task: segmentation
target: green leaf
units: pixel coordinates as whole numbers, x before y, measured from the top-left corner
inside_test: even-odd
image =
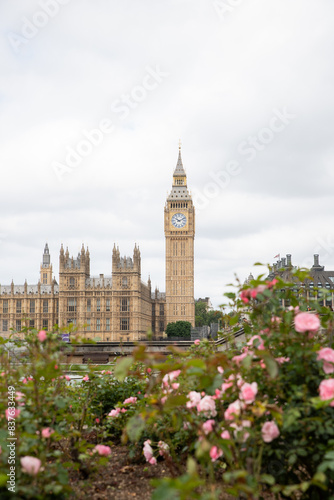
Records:
[[[184,395],[176,395],[178,396],[174,396],[168,397],[168,398],[164,406],[164,409],[167,410],[179,407],[185,405],[187,401],[187,397]]]
[[[262,482],[264,482],[266,484],[271,485],[271,486],[275,484],[275,479],[272,475],[266,474],[262,474],[260,478]]]
[[[130,441],[135,442],[139,441],[141,435],[145,428],[145,422],[140,415],[134,415],[134,416],[130,418],[126,425],[126,430],[127,434],[129,437]]]
[[[117,362],[114,373],[115,377],[120,381],[123,382],[127,375],[130,367],[133,364],[134,360],[132,356],[127,356]]]
[[[9,476],[8,477],[4,474],[0,474],[0,487],[6,486],[7,481]]]
[[[196,367],[201,369],[204,370],[206,369],[206,365],[204,361],[200,359],[192,359],[187,362],[187,367]]]
[[[272,378],[276,378],[278,374],[278,366],[276,362],[271,356],[267,354],[263,354],[262,356],[267,369],[270,377]]]

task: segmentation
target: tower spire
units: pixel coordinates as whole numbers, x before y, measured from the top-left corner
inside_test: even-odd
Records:
[[[179,140],[179,151],[177,164],[173,175],[176,176],[186,176],[186,173],[183,166],[181,154],[181,140]]]

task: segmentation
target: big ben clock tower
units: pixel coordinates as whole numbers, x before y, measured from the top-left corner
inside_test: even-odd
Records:
[[[165,208],[164,224],[166,243],[166,322],[188,321],[195,327],[194,282],[194,247],[195,225],[195,212],[191,196],[188,191],[186,173],[183,166],[181,156],[181,145],[179,145],[179,152],[178,161],[173,176],[173,182],[172,189],[166,201]]]

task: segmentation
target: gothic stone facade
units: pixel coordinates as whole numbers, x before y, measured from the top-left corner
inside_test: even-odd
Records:
[[[112,276],[106,276],[101,274],[97,277],[90,277],[90,251],[82,246],[81,251],[76,258],[70,257],[69,251],[61,246],[59,260],[59,284],[52,276],[52,267],[48,245],[46,244],[40,269],[40,279],[37,285],[0,285],[0,335],[9,336],[13,328],[17,333],[25,326],[38,329],[51,330],[56,323],[62,328],[73,324],[79,334],[89,339],[98,338],[103,341],[134,341],[146,337],[148,331],[152,331],[155,338],[161,337],[168,323],[180,320],[189,321],[194,326],[195,315],[194,308],[194,253],[195,215],[191,197],[187,189],[186,177],[179,150],[179,158],[174,172],[172,190],[166,201],[165,211],[166,263],[166,293],[162,293],[157,289],[152,293],[150,278],[146,284],[141,280],[141,257],[139,248],[135,245],[132,257],[121,257],[119,249],[114,245],[112,256]]]

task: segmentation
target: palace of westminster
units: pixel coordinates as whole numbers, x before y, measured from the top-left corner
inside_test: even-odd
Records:
[[[13,285],[0,285],[0,335],[9,336],[13,329],[18,332],[25,326],[41,330],[50,330],[57,324],[61,328],[72,324],[77,328],[78,334],[87,338],[98,338],[103,341],[134,341],[145,337],[150,329],[155,337],[162,336],[168,323],[180,320],[188,321],[195,327],[194,280],[194,256],[195,212],[191,196],[187,188],[187,177],[183,166],[180,146],[178,160],[174,171],[172,189],[166,200],[164,211],[164,226],[166,246],[165,264],[166,270],[166,292],[161,294],[157,289],[152,292],[150,278],[146,284],[141,279],[141,256],[139,248],[135,245],[132,257],[121,257],[119,249],[114,245],[112,253],[112,276],[90,277],[90,252],[82,246],[77,258],[70,257],[69,252],[61,246],[59,260],[59,283],[53,278],[51,260],[48,246],[46,243],[40,270],[40,279],[37,285]]]

